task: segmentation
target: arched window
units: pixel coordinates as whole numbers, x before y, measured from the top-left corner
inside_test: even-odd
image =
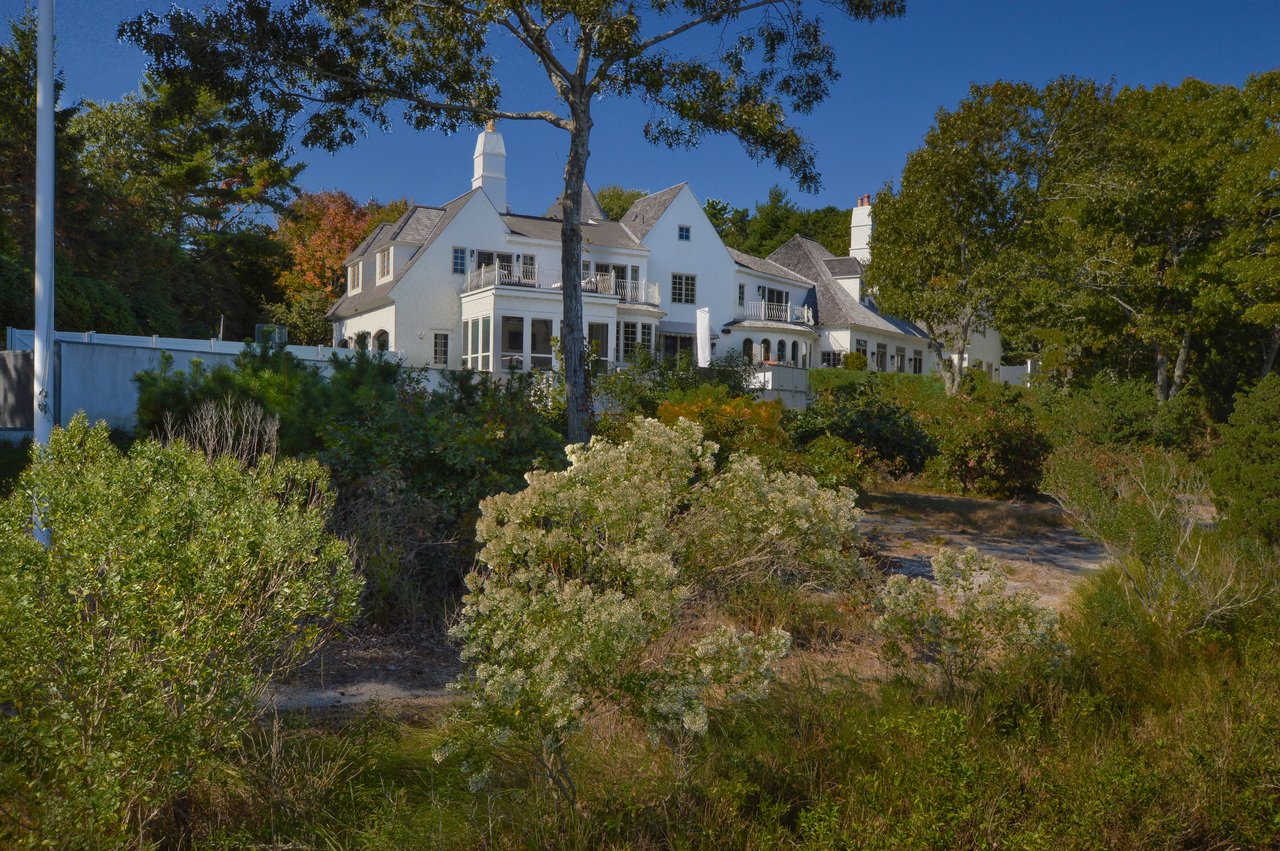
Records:
[[[799,348],[799,344],[796,340],[791,343],[791,362],[793,366],[798,366],[800,363]]]
[[[761,361],[767,361],[771,360],[771,341],[767,338],[761,341]]]
[[[337,342],[337,348],[344,349],[350,348],[351,343],[350,339],[344,337]]]
[[[742,353],[745,359],[749,362],[754,361],[754,345],[751,338],[747,338],[743,340],[742,347]]]
[[[374,334],[372,346],[373,350],[380,352],[384,352],[389,350],[389,333],[385,330],[380,330]]]
[[[787,348],[785,340],[779,339],[777,342],[776,359],[780,362],[785,362],[787,353]]]

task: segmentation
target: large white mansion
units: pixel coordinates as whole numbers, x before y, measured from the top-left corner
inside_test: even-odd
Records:
[[[836,257],[814,241],[797,236],[764,259],[726,248],[686,182],[638,199],[618,222],[607,220],[589,189],[584,191],[582,280],[585,328],[597,356],[616,365],[628,362],[638,347],[665,354],[695,349],[697,309],[710,310],[713,356],[737,350],[758,362],[803,368],[837,365],[845,352],[863,352],[874,370],[922,373],[937,369],[926,334],[914,324],[879,313],[861,286],[870,228],[870,197],[863,196],[853,214],[850,257]],[[505,145],[492,126],[477,138],[471,191],[438,206],[413,205],[397,222],[376,228],[347,258],[347,292],[330,310],[336,346],[350,346],[364,336],[372,347],[397,352],[409,365],[486,370],[524,370],[551,368],[562,312],[559,200],[542,216],[511,214],[506,202]],[[970,359],[997,369],[1001,358],[998,335],[973,340]]]

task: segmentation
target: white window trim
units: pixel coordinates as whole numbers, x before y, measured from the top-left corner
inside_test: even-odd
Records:
[[[691,242],[692,229],[690,225],[684,224],[677,224],[677,241]]]
[[[363,260],[348,267],[348,273],[347,290],[349,295],[359,294],[362,290],[362,274]]]
[[[467,248],[460,246],[453,246],[451,252],[450,256],[451,274],[466,274],[467,258]],[[462,251],[462,269],[460,272],[455,266],[455,259],[458,251]]]
[[[377,284],[381,284],[391,280],[394,276],[394,271],[392,249],[390,245],[377,252],[375,259],[375,272],[377,275]],[[384,255],[386,259],[386,273],[382,274],[380,268]]]

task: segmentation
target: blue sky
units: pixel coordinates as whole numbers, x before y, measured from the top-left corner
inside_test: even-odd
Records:
[[[700,198],[716,197],[742,207],[764,198],[771,184],[782,184],[802,206],[851,205],[860,194],[874,191],[899,173],[907,153],[918,146],[937,108],[955,106],[973,82],[1018,78],[1039,84],[1065,73],[1124,84],[1150,85],[1193,77],[1216,83],[1241,84],[1251,73],[1280,67],[1280,2],[1276,0],[1221,0],[1217,3],[1145,0],[1020,0],[908,0],[904,19],[860,25],[828,17],[842,75],[824,105],[795,122],[815,144],[825,187],[814,197],[797,192],[786,173],[752,162],[732,139],[710,139],[694,151],[672,151],[648,145],[639,133],[649,112],[640,102],[599,102],[587,178],[594,187],[614,182],[654,191],[687,179]],[[423,203],[437,203],[469,189],[474,134],[468,131],[451,137],[401,128],[388,135],[379,133],[336,155],[299,148],[298,157],[309,164],[300,181],[306,189],[341,188],[360,200],[405,196]],[[66,74],[66,99],[114,99],[135,89],[144,66],[142,54],[114,38],[118,21],[147,9],[164,10],[169,0],[57,0],[58,64]],[[503,127],[508,153],[509,201],[516,211],[541,213],[559,193],[567,134],[539,124],[510,124]],[[543,97],[544,82],[532,76],[508,94]],[[5,19],[21,13],[26,0],[0,0]],[[182,0],[177,5],[203,5]]]

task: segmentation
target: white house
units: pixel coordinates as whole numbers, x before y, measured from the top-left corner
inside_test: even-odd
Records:
[[[862,262],[857,255],[839,259],[813,241],[798,236],[764,259],[726,248],[686,182],[638,199],[617,223],[607,219],[589,188],[584,189],[582,283],[586,335],[598,357],[615,365],[629,362],[638,347],[668,355],[695,350],[698,309],[710,312],[712,355],[740,352],[759,362],[799,368],[838,364],[843,352],[864,350],[873,369],[915,372],[933,371],[925,334],[912,324],[881,315],[861,290]],[[414,205],[395,223],[379,226],[347,257],[347,293],[330,309],[336,347],[352,346],[363,336],[373,348],[396,351],[409,365],[491,371],[548,369],[554,364],[552,340],[560,336],[562,309],[560,200],[539,217],[512,213],[507,204],[506,150],[502,137],[491,125],[476,139],[471,190],[438,206]],[[866,237],[854,248],[865,252]]]

